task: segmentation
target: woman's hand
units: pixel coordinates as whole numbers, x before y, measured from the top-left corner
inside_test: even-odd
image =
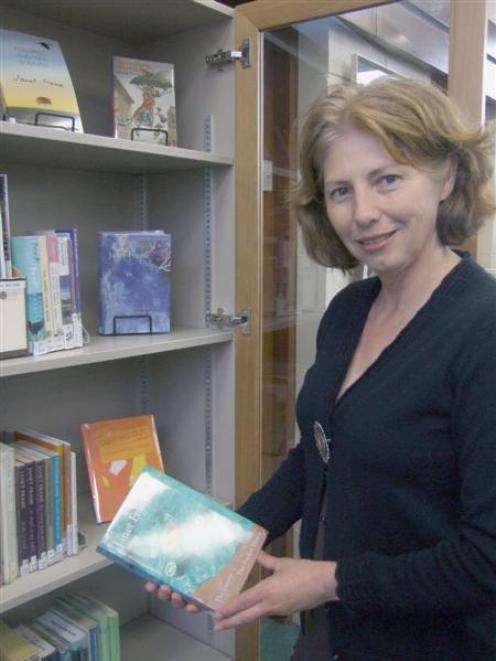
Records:
[[[310,609],[329,601],[337,599],[335,572],[337,563],[328,561],[317,561],[287,558],[278,558],[261,551],[257,562],[263,567],[273,572],[271,576],[263,580],[253,587],[247,590],[234,600],[217,609],[216,614],[216,630],[223,630],[238,626],[268,615],[288,615],[294,612]]]
[[[193,604],[185,602],[179,594],[172,591],[167,585],[159,585],[148,580],[145,584],[145,590],[149,592],[155,592],[160,600],[165,601],[169,601],[173,607],[186,609],[185,610],[190,613],[195,614],[200,612],[200,608]]]

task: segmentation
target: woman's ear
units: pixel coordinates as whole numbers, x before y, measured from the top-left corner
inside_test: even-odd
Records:
[[[449,157],[447,164],[446,171],[443,176],[441,182],[440,201],[444,201],[449,197],[453,190],[455,184],[457,171],[458,167],[458,161],[457,156],[453,155]]]

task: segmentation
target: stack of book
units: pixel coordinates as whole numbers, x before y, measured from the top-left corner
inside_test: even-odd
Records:
[[[0,444],[0,584],[9,584],[18,576],[23,576],[46,567],[78,552],[76,455],[68,442],[32,430],[20,429],[13,432],[13,442]]]
[[[28,338],[31,352],[35,355],[39,355],[54,351],[76,348],[83,346],[83,336],[79,280],[78,235],[76,228],[68,229],[51,229],[23,236],[11,236],[13,270],[15,274],[26,278]]]
[[[109,606],[94,598],[78,592],[71,591],[60,595],[55,599],[47,610],[30,622],[11,627],[0,620],[0,659],[22,661],[41,660],[48,661],[63,660],[120,661],[119,617],[117,612]]]

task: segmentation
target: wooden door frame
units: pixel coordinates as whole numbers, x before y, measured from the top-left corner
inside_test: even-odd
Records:
[[[236,335],[235,451],[236,461],[235,476],[236,504],[240,504],[261,485],[262,421],[262,350],[263,230],[261,174],[260,170],[262,149],[261,104],[262,74],[261,63],[262,31],[280,28],[303,21],[387,3],[382,0],[256,0],[237,6],[235,12],[235,47],[239,46],[244,38],[250,41],[252,67],[236,69],[235,97],[236,101],[235,188],[236,267],[235,286],[236,310],[251,308],[251,336]],[[485,25],[482,16],[486,12],[480,6],[474,12],[474,5],[486,4],[486,0],[474,0],[470,4],[459,0],[452,0],[452,13],[450,35],[450,52],[449,93],[454,95],[471,116],[477,119],[478,97],[482,97],[482,77],[483,61],[479,47],[473,47],[474,40],[485,44]],[[239,628],[236,637],[236,661],[256,661],[259,657],[259,633],[257,624]]]

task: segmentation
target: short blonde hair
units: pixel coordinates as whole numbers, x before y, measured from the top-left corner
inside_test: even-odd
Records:
[[[450,99],[434,85],[408,79],[387,77],[379,79],[368,85],[345,84],[334,86],[314,102],[307,114],[300,136],[300,179],[292,196],[293,207],[302,230],[307,253],[322,265],[348,270],[358,264],[337,236],[327,218],[323,186],[323,166],[328,149],[341,129],[350,124],[367,131],[381,140],[386,150],[396,161],[435,173],[444,172],[450,160],[455,159],[457,170],[453,191],[439,207],[437,222],[438,237],[443,245],[459,245],[478,230],[485,219],[495,211],[494,196],[491,182],[494,158],[492,129],[471,127],[463,121]]]

